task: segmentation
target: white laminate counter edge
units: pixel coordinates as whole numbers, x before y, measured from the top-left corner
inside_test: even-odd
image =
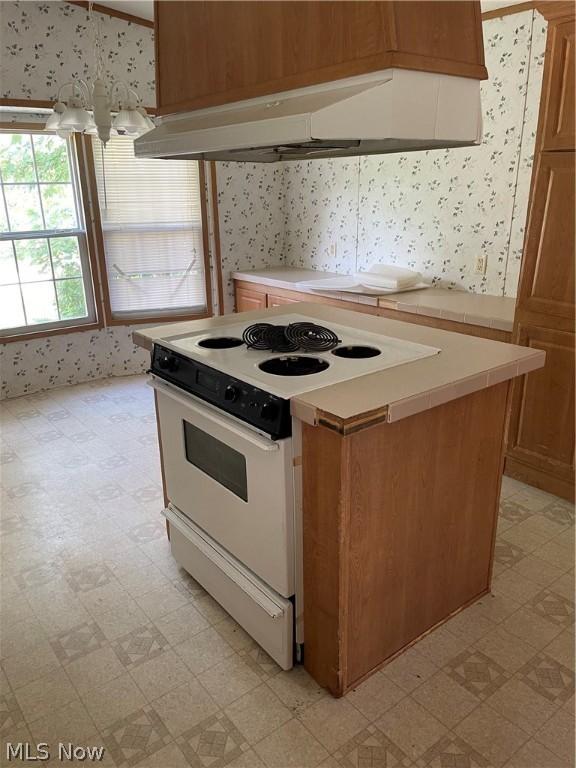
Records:
[[[337,276],[336,273],[318,272],[304,269],[272,268],[273,269],[232,273],[232,279],[277,288],[379,307],[396,311],[443,319],[449,321],[489,328],[506,332],[513,330],[515,300],[511,298],[481,294],[468,294],[462,291],[432,288],[437,305],[427,304],[426,297],[432,294],[423,291],[410,293],[408,301],[407,295],[402,293],[377,296],[331,291],[322,292],[297,287],[297,283],[302,280],[320,279]],[[442,294],[445,294],[448,306],[455,297],[463,304],[469,299],[475,306],[477,312],[457,311],[442,306]],[[496,312],[494,305],[499,305]]]
[[[325,305],[307,302],[264,310],[243,313],[243,317],[250,321],[271,320],[276,315],[291,313],[305,314],[327,324],[332,322],[436,347],[442,350],[439,355],[409,363],[308,392],[292,399],[292,413],[308,423],[317,423],[316,413],[320,412],[330,414],[342,422],[357,419],[364,414],[386,410],[386,420],[392,422],[542,367],[545,359],[545,353],[538,350],[365,314]],[[178,323],[170,326],[169,335],[213,328],[230,323],[230,315]],[[167,325],[134,331],[134,342],[149,349],[154,341],[167,335]]]

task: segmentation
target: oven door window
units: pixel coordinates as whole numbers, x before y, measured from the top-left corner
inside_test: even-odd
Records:
[[[189,462],[240,498],[244,501],[248,501],[247,484],[246,460],[244,455],[202,430],[183,420],[186,457]]]

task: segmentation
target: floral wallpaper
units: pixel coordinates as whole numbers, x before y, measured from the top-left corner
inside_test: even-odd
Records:
[[[285,163],[284,198],[285,232],[284,237],[284,249],[286,264],[295,266],[346,273],[355,271],[358,245],[358,213],[359,173],[361,157],[298,162],[293,164]]]
[[[93,33],[86,10],[65,2],[10,2],[3,0],[0,4],[0,24],[3,32],[0,47],[0,94],[2,98],[10,98],[55,101],[60,85],[74,77],[90,78],[94,69],[93,44]],[[95,17],[100,22],[104,48],[107,54],[106,66],[108,78],[124,80],[138,92],[144,106],[151,107],[156,104],[153,29],[96,12]]]
[[[281,166],[218,164],[220,226],[222,231],[222,264],[227,287],[225,311],[233,309],[229,272],[281,264],[348,273],[382,260],[418,269],[434,284],[488,294],[516,296],[521,257],[545,51],[546,23],[537,11],[529,11],[484,21],[485,56],[490,79],[481,84],[484,115],[484,142],[478,147],[355,158],[286,163]],[[474,259],[479,253],[487,257],[486,275],[473,274]]]
[[[522,255],[523,243],[533,162],[545,54],[547,23],[540,14],[535,11],[534,16],[525,104],[525,110],[522,128],[522,136],[518,164],[516,189],[511,227],[506,277],[504,291],[505,295],[515,297],[518,284]]]
[[[133,344],[131,337],[134,327],[118,326],[99,330],[57,335],[21,342],[0,344],[0,398],[13,397],[46,389],[112,376],[143,373],[149,365],[149,353]]]
[[[537,12],[528,11],[484,22],[485,57],[490,79],[481,84],[484,115],[484,139],[481,146],[465,148],[286,164],[284,183],[285,232],[284,243],[285,264],[347,273],[367,268],[374,262],[386,261],[417,269],[435,284],[481,293],[515,295],[521,255],[544,56],[546,24]],[[487,256],[487,274],[479,276],[472,271],[476,254]]]
[[[224,313],[233,311],[233,289],[231,273],[238,270],[256,269],[283,263],[284,221],[283,209],[284,195],[284,169],[282,164],[252,164],[227,162],[217,164],[218,209],[222,266],[224,289]]]
[[[93,69],[91,33],[87,12],[81,8],[62,2],[8,2],[0,1],[0,23],[3,29],[0,44],[0,79],[1,97],[27,98],[37,100],[55,100],[59,85],[74,76],[89,77]],[[132,344],[130,327],[117,326],[106,329],[58,335],[21,342],[0,344],[0,398],[12,397],[54,387],[115,375],[142,373],[149,365],[149,354]],[[137,90],[145,106],[154,106],[155,100],[153,30],[105,15],[96,14],[101,21],[105,47],[109,52],[107,67],[109,76],[125,80]],[[22,113],[2,111],[2,121],[22,121]],[[27,115],[26,120],[45,121],[45,115]]]
[[[490,79],[482,85],[485,122],[483,146],[431,152],[279,164],[217,163],[218,207],[225,300],[223,312],[233,311],[231,272],[285,264],[346,273],[384,259],[417,268],[436,284],[493,294],[515,295],[521,255],[544,56],[546,25],[539,13],[528,11],[484,22],[485,53]],[[0,45],[0,78],[4,97],[54,99],[56,85],[74,73],[89,74],[81,50],[90,49],[86,11],[62,2],[0,2],[0,19],[4,32]],[[80,332],[0,346],[1,397],[12,396],[109,375],[143,372],[148,364],[147,354],[131,344],[131,328],[117,327],[94,332]],[[117,77],[127,76],[148,105],[154,103],[153,38],[150,29],[103,16],[102,24],[111,50],[109,69]],[[483,277],[472,274],[475,254],[487,254],[487,272]],[[66,42],[72,38],[75,42],[71,53]]]

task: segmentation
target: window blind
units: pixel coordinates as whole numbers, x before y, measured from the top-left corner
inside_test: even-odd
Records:
[[[152,316],[175,313],[200,313],[206,309],[206,297],[202,227],[201,193],[198,162],[143,159],[134,157],[133,140],[128,137],[112,137],[105,149],[97,138],[93,139],[94,162],[99,199],[111,309],[113,316]]]

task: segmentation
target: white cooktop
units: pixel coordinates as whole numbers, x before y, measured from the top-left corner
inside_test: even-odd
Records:
[[[336,333],[344,346],[355,345],[375,347],[382,353],[377,356],[369,358],[350,358],[338,357],[329,352],[302,352],[284,353],[247,349],[245,345],[226,349],[210,349],[199,346],[200,341],[209,337],[228,336],[241,338],[244,330],[253,323],[245,321],[191,334],[168,336],[158,340],[160,344],[230,375],[279,397],[287,398],[327,386],[438,354],[440,349],[370,332],[355,329],[333,323],[323,323],[314,318],[293,314],[271,316],[267,322],[276,325],[286,325],[297,322],[310,322],[323,325]],[[329,363],[329,367],[317,373],[303,376],[280,376],[264,372],[257,366],[268,358],[288,356],[317,357]]]

